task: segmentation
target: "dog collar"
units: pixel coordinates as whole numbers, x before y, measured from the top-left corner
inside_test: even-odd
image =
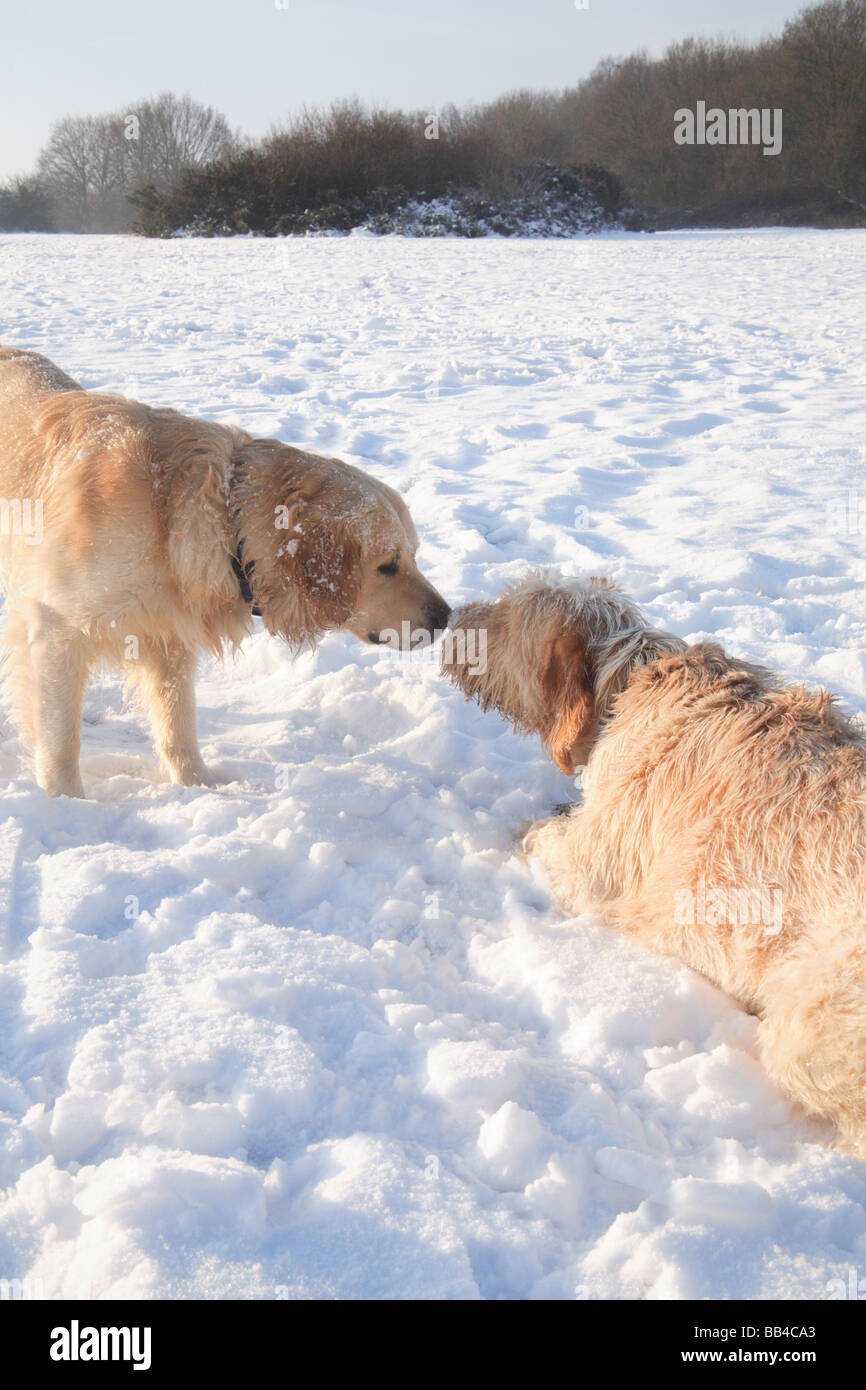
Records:
[[[243,540],[239,537],[237,547],[237,553],[231,556],[231,564],[244,602],[251,606],[253,616],[261,616],[261,609],[255,601],[250,581],[254,570],[254,562],[249,561],[244,565],[243,558],[244,545]]]

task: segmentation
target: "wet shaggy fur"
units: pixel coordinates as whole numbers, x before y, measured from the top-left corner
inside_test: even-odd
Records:
[[[266,629],[297,648],[333,629],[348,629],[364,641],[378,642],[384,630],[431,633],[447,620],[448,607],[416,567],[417,534],[400,495],[356,468],[232,429],[114,396],[87,392],[43,356],[0,348],[0,577],[7,608],[5,690],[8,709],[33,755],[38,782],[50,794],[85,795],[78,769],[81,708],[88,672],[99,659],[123,666],[148,710],[162,764],[173,781],[187,785],[209,780],[197,745],[193,683],[197,651],[236,646],[252,627],[251,613],[231,564],[240,546]],[[24,533],[21,511],[29,521],[41,517],[42,535]]]
[[[543,865],[556,896],[567,913],[591,912],[645,944],[699,970],[760,1016],[760,1050],[768,1072],[789,1095],[836,1125],[845,1148],[866,1158],[866,744],[861,730],[839,712],[830,694],[787,685],[769,671],[729,656],[711,642],[688,647],[676,637],[650,630],[633,604],[605,581],[545,583],[542,576],[512,587],[496,604],[472,604],[458,614],[455,628],[484,627],[487,632],[487,670],[482,675],[450,660],[444,671],[464,691],[526,732],[538,732],[559,766],[568,773],[584,763],[583,804],[532,827],[524,841],[525,852]]]

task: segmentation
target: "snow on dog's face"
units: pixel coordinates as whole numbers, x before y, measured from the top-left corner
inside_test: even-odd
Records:
[[[679,639],[650,630],[636,606],[605,579],[547,581],[539,574],[508,588],[496,603],[471,603],[459,611],[451,627],[454,636],[480,628],[486,635],[486,666],[472,665],[458,653],[468,644],[446,639],[442,665],[443,674],[485,709],[494,708],[523,733],[538,733],[559,768],[568,774],[586,761],[614,696],[624,688],[633,669],[667,652],[683,650]]]
[[[421,573],[415,560],[419,537],[400,494],[373,477],[338,460],[314,457],[272,441],[256,441],[246,449],[247,456],[270,456],[274,465],[270,470],[250,470],[244,499],[245,555],[254,565],[253,589],[266,627],[296,645],[314,641],[327,630],[346,629],[366,642],[406,648],[430,640],[447,625],[450,607]]]

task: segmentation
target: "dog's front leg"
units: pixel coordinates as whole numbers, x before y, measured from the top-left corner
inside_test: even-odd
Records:
[[[16,659],[29,662],[29,677],[32,684],[32,723],[35,770],[38,783],[49,796],[65,795],[83,798],[85,794],[79,770],[80,732],[83,697],[88,668],[88,643],[82,634],[64,626],[61,620],[44,609],[25,650],[16,651]]]
[[[131,674],[138,683],[141,697],[150,718],[156,748],[162,763],[172,782],[186,786],[208,784],[210,780],[198,748],[194,688],[196,654],[175,641],[170,640],[164,644],[153,642],[143,643],[138,663],[130,663]]]

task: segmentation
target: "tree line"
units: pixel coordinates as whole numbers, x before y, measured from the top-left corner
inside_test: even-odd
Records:
[[[146,234],[259,232],[270,234],[348,228],[414,200],[427,201],[468,190],[490,208],[527,200],[559,170],[604,189],[611,205],[623,202],[644,210],[654,226],[785,221],[832,225],[866,224],[866,0],[825,0],[798,13],[779,35],[751,44],[688,37],[654,60],[644,53],[603,61],[586,80],[560,93],[517,91],[485,104],[412,112],[365,108],[353,100],[301,113],[257,142],[243,142],[220,113],[169,93],[121,113],[58,122],[32,176],[0,188],[0,227],[86,231],[140,231]],[[678,115],[700,109],[740,113],[740,130],[750,129],[746,115],[779,112],[777,148],[767,154],[761,141],[686,143],[675,137]]]

